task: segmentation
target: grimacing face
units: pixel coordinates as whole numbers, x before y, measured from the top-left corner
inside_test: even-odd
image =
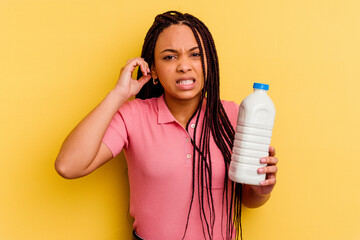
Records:
[[[191,28],[185,25],[171,25],[165,29],[159,34],[154,51],[154,63],[151,67],[151,74],[154,79],[158,78],[164,89],[166,100],[197,100],[200,98],[201,92],[204,86],[204,79],[200,51],[196,40]]]

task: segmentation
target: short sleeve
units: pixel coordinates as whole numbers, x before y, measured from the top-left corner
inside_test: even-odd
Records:
[[[127,113],[129,102],[127,102],[117,111],[109,125],[107,129],[103,138],[103,143],[109,148],[113,155],[113,157],[117,156],[122,150],[125,146],[126,149],[128,146],[128,127],[124,120],[123,115]]]

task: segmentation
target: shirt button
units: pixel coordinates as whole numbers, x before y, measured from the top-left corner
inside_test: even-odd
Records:
[[[187,158],[191,158],[191,154],[187,154]]]
[[[193,125],[192,123],[190,127],[194,129],[195,128],[195,124],[193,122]]]
[[[186,142],[189,142],[190,140],[190,138],[186,138]]]

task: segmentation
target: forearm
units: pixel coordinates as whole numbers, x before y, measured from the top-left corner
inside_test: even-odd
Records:
[[[99,150],[103,137],[114,115],[122,104],[127,101],[114,91],[111,91],[98,106],[95,107],[70,133],[65,140],[61,148],[55,163],[56,170],[63,176],[76,176],[74,173],[85,171],[90,166]]]
[[[244,185],[242,195],[242,201],[243,205],[249,208],[256,208],[261,206],[267,202],[271,195],[271,193],[261,195],[257,193],[248,185]]]

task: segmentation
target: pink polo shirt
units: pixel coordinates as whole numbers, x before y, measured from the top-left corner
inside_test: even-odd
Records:
[[[177,122],[169,110],[162,95],[161,97],[144,100],[136,99],[123,104],[112,120],[104,137],[103,141],[116,157],[124,149],[127,162],[130,188],[130,213],[135,219],[133,226],[139,236],[147,240],[172,239],[181,239],[184,233],[192,191],[192,160],[193,148],[189,136],[193,136],[196,118],[191,121],[188,132]],[[215,215],[214,240],[223,239],[221,235],[221,224],[226,230],[226,216],[221,223],[224,170],[224,163],[222,155],[211,137],[210,145],[213,170],[213,183],[212,190],[215,209]],[[204,239],[199,212],[199,204],[196,190],[185,239],[192,240]],[[221,101],[233,126],[236,126],[238,106],[235,102]],[[199,139],[201,130],[198,126],[195,139]],[[203,113],[198,123],[202,123]]]

